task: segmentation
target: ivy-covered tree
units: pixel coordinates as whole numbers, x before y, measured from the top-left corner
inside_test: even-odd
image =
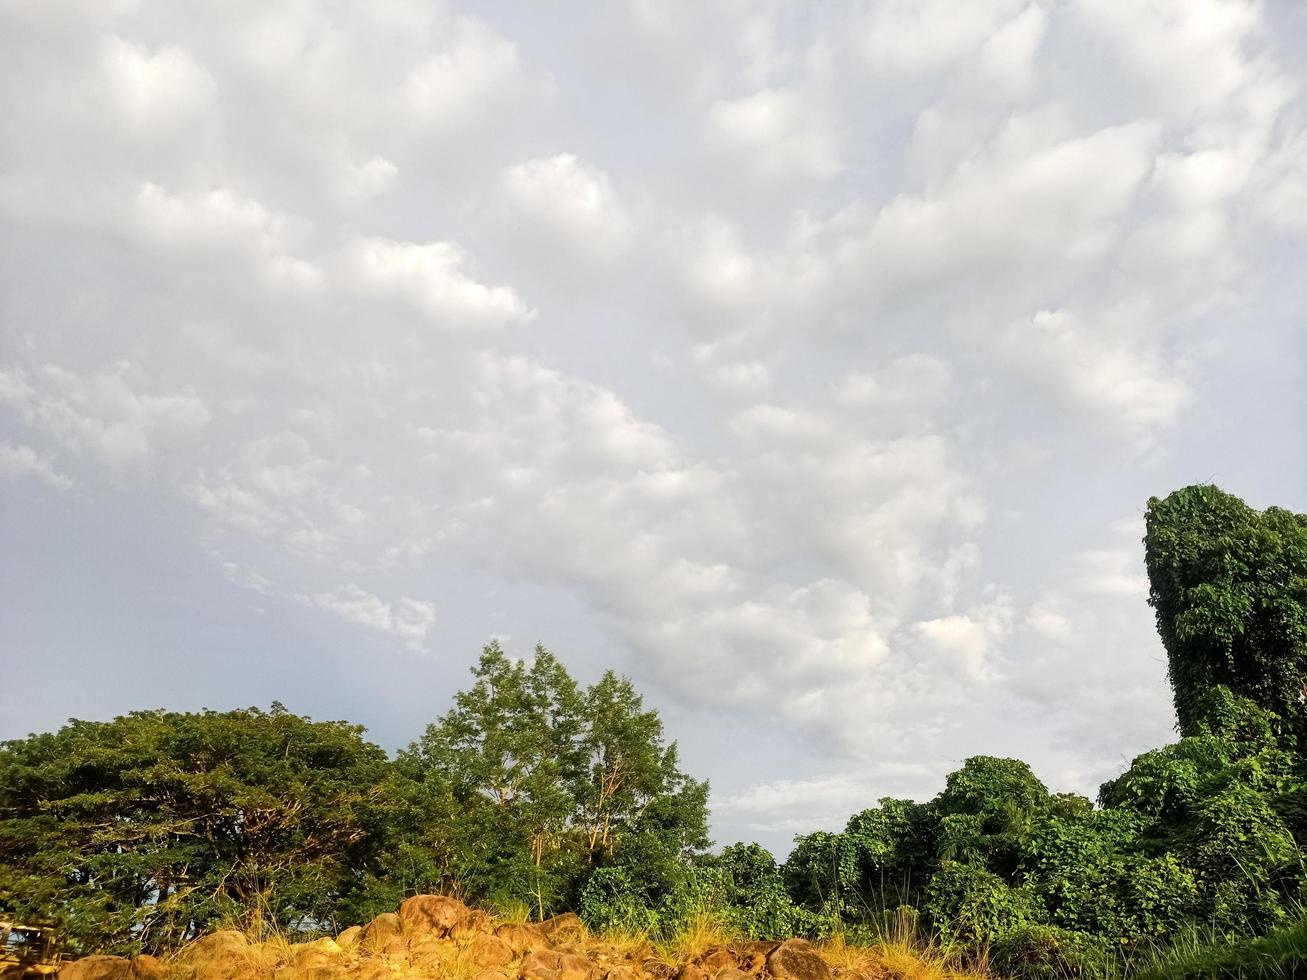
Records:
[[[1201,485],[1181,489],[1162,499],[1150,499],[1146,516],[1145,558],[1159,633],[1166,649],[1180,733],[1194,734],[1200,722],[1197,709],[1206,692],[1220,684],[1301,729],[1307,678],[1307,516],[1274,507],[1260,512],[1213,486]]]

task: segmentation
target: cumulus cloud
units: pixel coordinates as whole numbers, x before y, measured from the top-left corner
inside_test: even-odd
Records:
[[[235,4],[219,18],[201,4],[159,16],[148,4],[0,2],[3,166],[0,283],[0,475],[14,482],[15,512],[53,551],[9,556],[16,567],[76,569],[129,534],[143,557],[122,572],[141,595],[165,593],[200,616],[217,601],[197,584],[214,568],[235,583],[198,647],[252,609],[303,677],[306,710],[348,688],[359,720],[418,730],[487,634],[553,641],[583,677],[610,665],[633,674],[718,794],[722,840],[753,826],[773,845],[886,794],[928,795],[966,753],[1030,751],[1041,771],[1083,781],[1166,735],[1171,720],[1137,539],[1103,517],[1137,512],[1149,494],[1211,477],[1284,487],[1303,484],[1288,445],[1301,407],[1304,150],[1303,73],[1276,5],[1224,3],[883,2],[840,8],[629,3],[558,25],[455,4]],[[427,697],[422,709],[377,702],[321,650],[395,650]],[[29,614],[69,677],[86,652],[53,599]],[[135,706],[149,691],[105,688],[101,714]],[[759,746],[757,767],[745,773],[727,749],[744,738]],[[66,518],[95,538],[82,546],[50,524]]]
[[[533,313],[510,286],[489,286],[468,275],[469,256],[458,244],[445,241],[426,243],[402,242],[379,238],[367,238],[354,241],[346,251],[345,263],[361,288],[402,298],[428,317],[433,324],[443,329],[456,330],[492,327],[530,319]]]
[[[620,202],[609,177],[604,171],[579,159],[574,154],[564,153],[550,157],[525,161],[504,168],[501,178],[504,192],[513,208],[529,221],[536,222],[550,237],[548,247],[554,246],[599,259],[610,259],[622,253],[630,243],[634,223]]]

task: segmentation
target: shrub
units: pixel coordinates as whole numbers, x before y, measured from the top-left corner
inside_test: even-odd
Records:
[[[991,967],[1003,975],[1022,980],[1061,980],[1065,978],[1090,978],[1107,976],[1112,966],[1108,945],[1103,939],[1083,933],[1046,925],[1027,923],[999,936],[991,948],[989,962]]]
[[[932,878],[928,887],[925,911],[946,946],[956,946],[967,951],[978,952],[991,944],[1001,936],[1039,918],[1037,907],[1029,890],[1010,887],[998,876],[983,869],[947,861]]]

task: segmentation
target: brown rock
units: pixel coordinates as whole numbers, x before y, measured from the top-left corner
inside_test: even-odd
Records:
[[[133,980],[132,964],[130,960],[121,957],[102,955],[92,955],[63,964],[58,975],[61,979],[67,977],[73,980]]]
[[[217,953],[246,948],[250,945],[244,933],[234,930],[222,930],[199,938],[184,948],[179,957],[186,961],[190,961],[210,958]]]
[[[777,947],[767,958],[767,971],[778,980],[832,980],[831,970],[828,964],[810,944],[802,940],[789,940]]]
[[[468,917],[450,929],[449,937],[458,940],[468,940],[478,934],[489,934],[495,931],[493,920],[485,913],[479,910],[469,910]]]
[[[710,948],[696,958],[694,962],[708,973],[713,974],[726,967],[737,968],[737,956],[732,950],[724,946],[717,946]]]
[[[355,925],[343,930],[335,939],[338,946],[342,949],[348,949],[358,944],[363,931],[363,927]]]
[[[670,980],[676,971],[674,967],[667,963],[654,957],[646,958],[640,965],[644,973],[655,980]]]
[[[161,980],[167,975],[167,969],[165,963],[152,955],[142,954],[132,958],[131,963],[133,976],[140,980]]]
[[[503,971],[495,970],[487,970],[480,973],[476,976],[475,980],[510,980],[509,975]]]
[[[552,950],[538,950],[529,953],[524,957],[519,969],[519,977],[523,980],[594,980],[596,972],[587,959],[574,954]]]
[[[368,951],[381,951],[391,939],[401,936],[404,928],[399,917],[396,913],[383,913],[377,916],[363,927],[359,936],[358,944]]]
[[[552,944],[540,926],[532,924],[505,924],[495,930],[495,935],[507,942],[517,957],[536,951],[548,949]]]
[[[433,934],[439,937],[447,936],[453,928],[469,918],[471,911],[463,902],[449,896],[433,895],[416,895],[400,904],[398,915],[406,932],[412,936]]]
[[[643,980],[644,973],[638,968],[629,964],[619,964],[609,969],[605,975],[605,980]]]
[[[754,980],[750,975],[732,966],[727,966],[717,971],[714,975],[713,980]]]
[[[352,980],[392,980],[394,974],[388,964],[375,960],[365,960],[360,963],[353,974]]]
[[[708,974],[704,969],[693,963],[685,963],[673,975],[673,980],[708,980]]]
[[[518,957],[509,942],[497,936],[483,933],[478,933],[473,936],[469,945],[471,960],[474,966],[487,969],[505,966]]]
[[[411,945],[407,958],[414,968],[425,972],[443,974],[456,958],[458,951],[454,944],[447,940],[428,938]],[[403,959],[399,955],[395,959]]]
[[[567,940],[573,941],[585,936],[585,928],[579,917],[574,913],[565,913],[545,920],[539,923],[539,927],[551,942]]]

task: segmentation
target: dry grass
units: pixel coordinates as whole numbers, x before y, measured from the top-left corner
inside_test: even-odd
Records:
[[[671,962],[684,962],[715,946],[727,945],[740,937],[720,918],[701,908],[685,926],[667,938],[656,941],[654,945],[661,957]]]

